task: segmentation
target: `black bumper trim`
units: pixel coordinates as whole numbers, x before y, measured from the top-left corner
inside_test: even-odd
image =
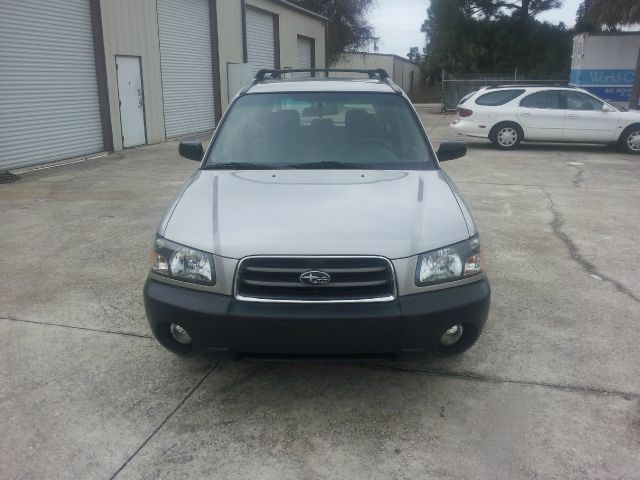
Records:
[[[475,342],[486,322],[490,303],[490,286],[486,279],[458,287],[399,297],[393,302],[329,304],[294,304],[240,302],[233,297],[183,288],[148,279],[144,289],[144,299],[147,316],[154,335],[165,347],[179,354],[194,355],[204,354],[218,358],[304,359],[309,358],[392,358],[430,355],[436,356],[463,351]],[[455,324],[463,324],[468,337],[454,349],[444,350],[439,344],[439,339],[446,329]],[[190,333],[194,343],[188,348],[178,345],[168,333],[169,323],[178,323]]]

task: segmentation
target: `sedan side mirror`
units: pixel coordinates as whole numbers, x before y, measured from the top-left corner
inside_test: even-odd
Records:
[[[201,142],[197,141],[181,141],[179,145],[179,152],[180,156],[193,160],[197,161],[201,161],[203,157],[204,151]]]
[[[465,156],[467,152],[467,148],[466,144],[462,141],[445,141],[440,144],[437,152],[437,156],[440,162],[459,158]]]
[[[602,109],[605,112],[614,112],[615,110],[615,109],[611,107],[611,106],[607,104],[603,104]]]

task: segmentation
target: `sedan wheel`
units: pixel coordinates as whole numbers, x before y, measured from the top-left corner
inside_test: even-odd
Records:
[[[502,124],[494,128],[489,137],[492,142],[500,149],[512,149],[516,148],[522,139],[522,135],[520,130],[516,124]]]
[[[635,153],[640,153],[640,128],[632,131],[626,136],[626,144],[628,151]]]

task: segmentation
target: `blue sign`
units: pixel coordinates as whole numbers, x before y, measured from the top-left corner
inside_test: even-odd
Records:
[[[632,87],[636,72],[632,69],[593,69],[577,70],[571,70],[570,79],[570,84],[583,87],[592,86],[611,86]]]
[[[581,87],[600,98],[601,98],[610,102],[621,103],[629,103],[631,94],[632,87],[605,87],[581,86]]]

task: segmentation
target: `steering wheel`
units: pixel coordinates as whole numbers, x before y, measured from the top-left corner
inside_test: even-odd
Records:
[[[351,152],[362,145],[367,144],[375,144],[385,149],[391,153],[395,155],[395,153],[391,147],[381,140],[373,138],[365,138],[355,142],[351,144],[344,150],[343,155],[345,155]]]

